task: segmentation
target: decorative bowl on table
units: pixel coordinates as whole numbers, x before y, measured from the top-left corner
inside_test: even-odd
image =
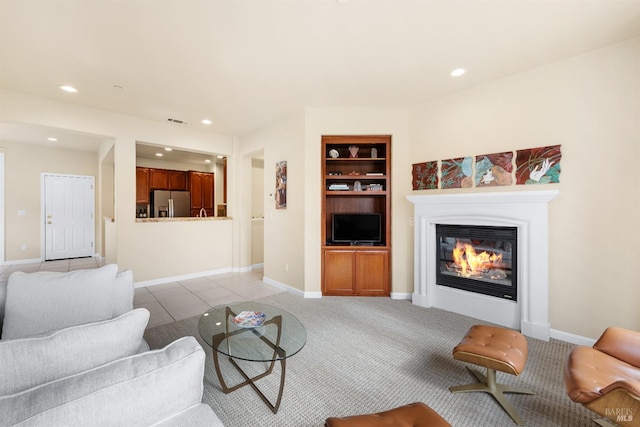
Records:
[[[243,328],[254,328],[258,327],[262,325],[266,319],[266,315],[264,313],[257,311],[242,311],[236,316],[232,320],[238,327]]]

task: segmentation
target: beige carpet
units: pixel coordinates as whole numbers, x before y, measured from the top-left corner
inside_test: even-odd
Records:
[[[274,415],[249,386],[226,395],[222,393],[213,368],[210,348],[200,340],[207,354],[204,401],[212,407],[227,427],[254,426],[322,426],[327,417],[382,411],[415,401],[425,402],[456,427],[495,427],[516,425],[487,393],[451,394],[448,387],[474,381],[465,364],[452,359],[451,351],[471,325],[483,322],[440,310],[417,307],[406,301],[397,301],[386,298],[329,297],[319,299],[303,299],[287,292],[258,300],[283,308],[298,317],[307,329],[307,344],[298,354],[288,359],[284,395],[279,412]],[[528,338],[529,356],[525,370],[518,378],[498,372],[498,382],[509,383],[533,389],[535,396],[509,394],[509,398],[529,426],[550,427],[590,426],[592,414],[566,397],[562,380],[562,365],[572,345],[556,340],[545,342]],[[192,335],[200,339],[197,330],[198,317],[148,329],[145,336],[152,348],[159,348],[181,336]],[[275,397],[279,380],[279,371],[258,382],[268,395]],[[223,367],[228,385],[241,380],[229,364]],[[262,368],[261,364],[245,362],[245,369]]]

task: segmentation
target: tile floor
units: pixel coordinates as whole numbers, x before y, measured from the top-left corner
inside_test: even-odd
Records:
[[[135,289],[134,308],[143,307],[150,311],[149,328],[199,315],[210,308],[217,305],[265,297],[284,291],[262,281],[263,269],[242,273],[229,273],[179,281]],[[104,265],[101,260],[94,258],[69,259],[71,260],[50,261],[28,264],[0,266],[0,283],[7,281],[10,274],[15,271],[33,272],[38,271],[69,271],[88,268],[96,268]]]

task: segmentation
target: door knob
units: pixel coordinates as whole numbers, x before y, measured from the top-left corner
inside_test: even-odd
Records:
[[[47,224],[52,224],[52,221],[47,221]]]

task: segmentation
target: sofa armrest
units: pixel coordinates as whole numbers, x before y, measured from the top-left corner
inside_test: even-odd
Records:
[[[640,332],[617,327],[608,327],[603,333],[596,343],[593,346],[593,348],[615,358],[640,368]]]

